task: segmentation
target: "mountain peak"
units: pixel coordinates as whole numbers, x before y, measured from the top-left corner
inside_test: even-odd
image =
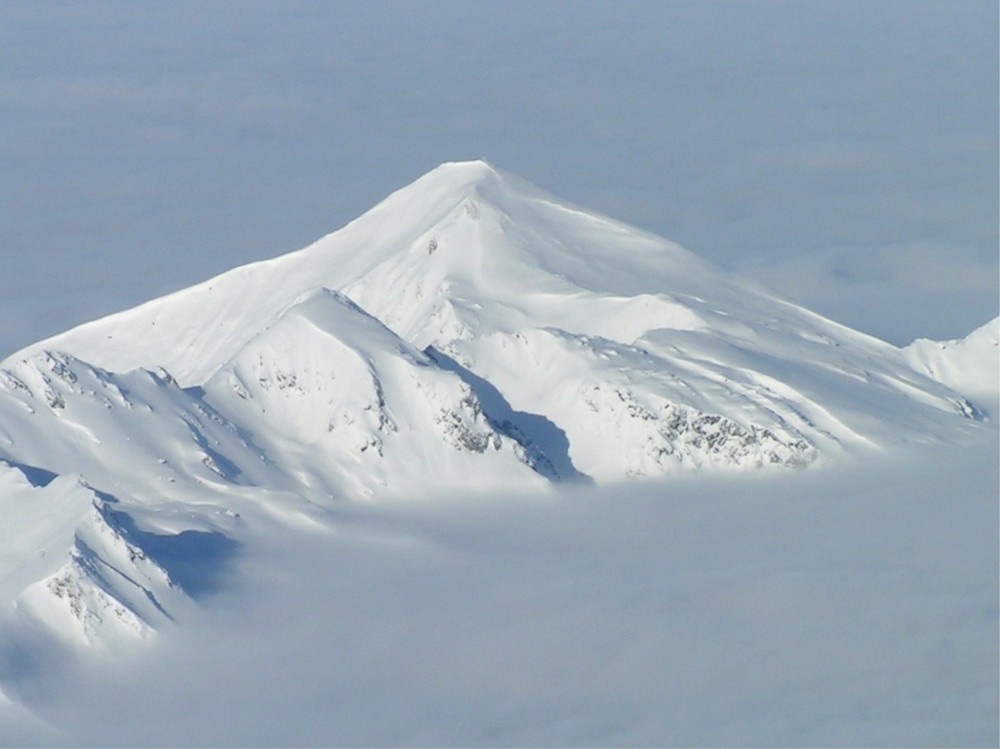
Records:
[[[509,181],[508,177],[484,160],[445,162],[395,192],[372,210],[377,211],[383,204],[398,209],[401,205],[416,203],[429,209],[432,202],[439,202],[443,208],[453,205],[466,198],[481,194],[483,190]]]
[[[427,342],[407,336],[425,314],[448,314],[449,296],[460,286],[471,302],[483,293],[515,308],[526,291],[573,296],[580,302],[596,293],[623,296],[655,293],[672,286],[697,294],[703,284],[687,282],[718,272],[669,241],[565,204],[526,181],[498,170],[483,160],[444,163],[392,194],[351,223],[297,252],[239,267],[202,283],[78,327],[13,354],[13,360],[43,349],[63,350],[114,372],[161,365],[186,386],[201,384],[257,334],[269,326],[304,294],[321,288],[336,289],[420,348]],[[381,283],[405,284],[406,292],[382,294]],[[698,323],[685,312],[673,320],[685,319],[684,328]],[[611,335],[616,339],[634,332],[629,325],[624,333]],[[561,324],[561,318],[551,318],[544,324]],[[391,312],[382,306],[399,302]]]
[[[471,182],[473,183],[498,177],[500,173],[494,166],[484,159],[444,162],[424,175],[421,179],[430,178],[437,178],[459,180],[465,183]]]
[[[595,479],[669,471],[673,465],[802,463],[823,446],[870,442],[891,421],[916,433],[938,412],[973,413],[952,390],[913,369],[898,349],[809,312],[717,268],[667,240],[566,203],[523,180],[478,160],[444,163],[391,195],[343,228],[294,253],[238,268],[198,285],[64,333],[20,352],[16,358],[44,349],[62,350],[111,372],[162,366],[184,387],[203,385],[263,334],[274,345],[310,348],[330,337],[348,339],[367,351],[366,339],[405,342],[409,358],[429,348],[448,358],[473,383],[484,383],[483,399],[498,404],[523,433],[568,455],[567,445]],[[288,327],[307,332],[282,338]],[[609,442],[623,446],[619,454],[607,449]]]

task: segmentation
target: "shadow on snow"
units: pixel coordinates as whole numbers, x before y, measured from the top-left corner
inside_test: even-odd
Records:
[[[569,454],[569,441],[565,432],[545,416],[515,410],[502,394],[493,384],[464,367],[452,358],[429,346],[425,352],[438,366],[459,376],[474,392],[493,428],[520,443],[536,464],[535,470],[555,481],[576,481],[591,482],[590,477],[578,471],[573,464]]]

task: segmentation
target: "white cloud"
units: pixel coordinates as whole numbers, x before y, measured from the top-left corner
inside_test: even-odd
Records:
[[[996,433],[976,444],[922,447],[908,457],[884,453],[845,472],[821,469],[768,476],[694,477],[545,497],[443,497],[338,507],[328,533],[310,534],[247,520],[244,552],[231,585],[186,618],[143,656],[112,666],[51,674],[32,704],[64,732],[57,743],[117,745],[391,745],[842,745],[987,744],[996,740],[997,669]]]

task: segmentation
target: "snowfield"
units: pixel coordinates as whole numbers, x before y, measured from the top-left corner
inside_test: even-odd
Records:
[[[0,739],[26,744],[991,745],[997,738],[998,317],[960,342],[917,341],[904,350],[832,322],[712,266],[670,242],[563,202],[481,161],[441,165],[340,230],[295,253],[232,270],[207,282],[40,341],[0,362],[0,711]]]

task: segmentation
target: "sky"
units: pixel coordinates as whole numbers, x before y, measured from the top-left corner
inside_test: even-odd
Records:
[[[546,3],[190,2],[13,2],[0,4],[0,356],[75,325],[194,283],[237,265],[300,248],[342,225],[443,161],[483,158],[570,201],[665,236],[719,265],[746,274],[817,312],[900,345],[918,337],[961,338],[998,313],[998,10],[995,2],[550,2]]]

